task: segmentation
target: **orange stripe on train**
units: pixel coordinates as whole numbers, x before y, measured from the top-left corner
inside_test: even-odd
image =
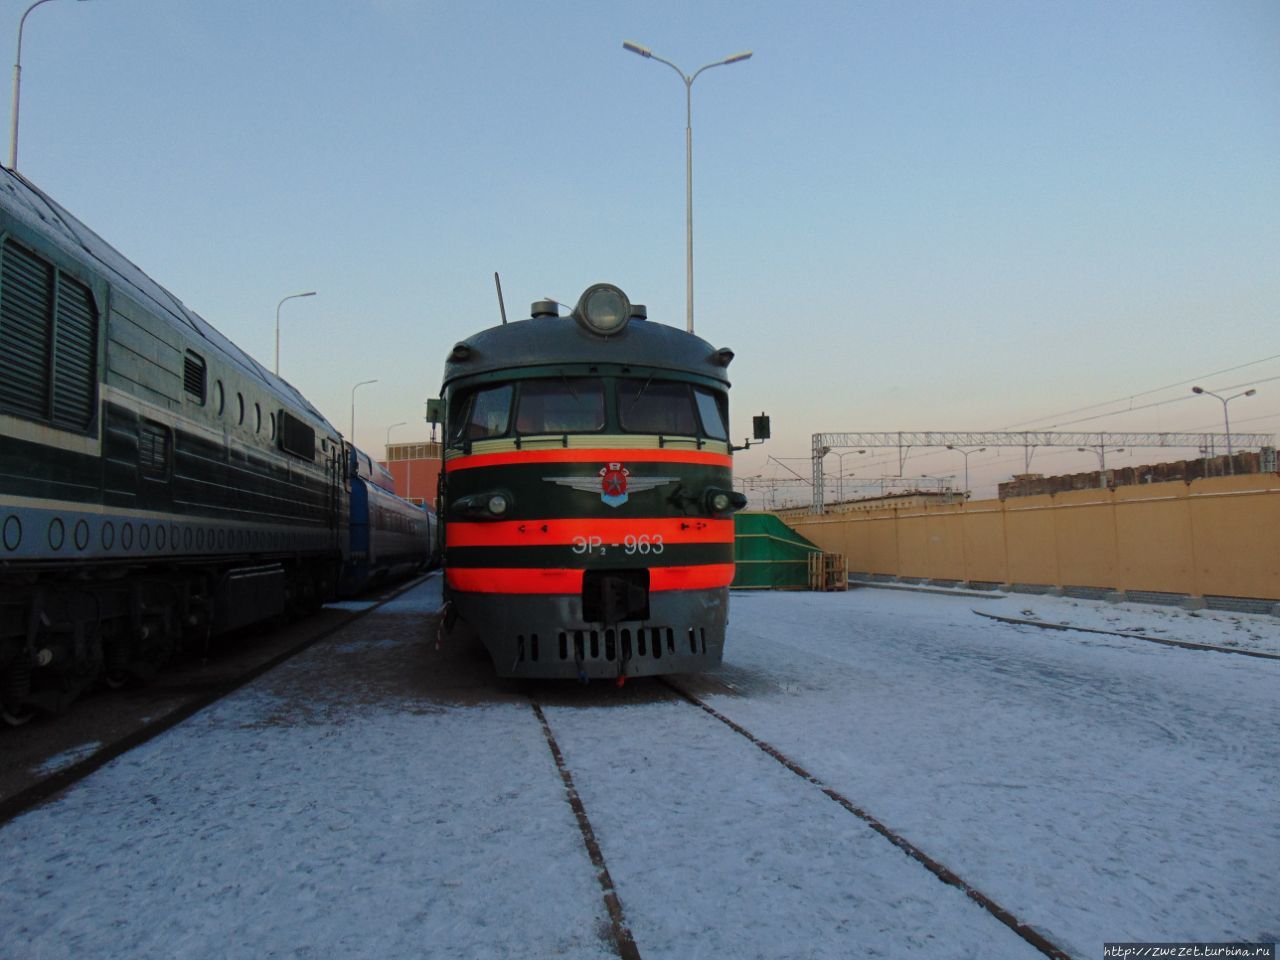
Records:
[[[495,594],[578,594],[582,590],[584,570],[577,569],[468,568],[448,568],[445,573],[450,588],[463,592]],[[734,565],[730,563],[674,567],[655,567],[650,569],[650,592],[722,588],[729,586],[734,576]]]
[[[658,449],[556,449],[513,451],[457,457],[446,461],[444,468],[446,473],[469,468],[536,463],[652,462],[675,463],[731,467],[732,459],[730,455],[690,450]]]
[[[642,552],[649,554],[654,537],[660,537],[662,545],[681,544],[729,544],[734,542],[734,522],[730,520],[713,520],[690,518],[614,519],[573,518],[563,519],[488,522],[449,522],[446,527],[446,545],[450,547],[572,546],[578,538],[597,538],[603,545],[624,547],[629,536],[634,544],[644,537]]]

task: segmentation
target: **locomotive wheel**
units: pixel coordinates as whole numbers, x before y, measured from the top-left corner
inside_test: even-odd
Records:
[[[20,708],[15,711],[11,711],[7,706],[0,709],[0,715],[7,726],[14,727],[18,727],[23,726],[30,722],[35,716],[35,711],[30,708]]]

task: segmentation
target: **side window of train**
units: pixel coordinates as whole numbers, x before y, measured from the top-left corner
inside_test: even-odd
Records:
[[[254,403],[254,429],[255,433],[260,433],[262,429],[262,418],[261,407],[259,403]]]
[[[691,389],[688,384],[678,382],[632,379],[621,379],[617,382],[620,424],[625,431],[668,435],[693,436],[697,433],[695,410]]]
[[[236,396],[237,402],[237,425],[243,425],[244,423],[246,409],[243,394],[238,392]]]
[[[139,422],[138,447],[138,463],[141,476],[148,479],[166,482],[169,478],[172,444],[170,429],[161,424],[146,419]]]
[[[478,389],[455,408],[457,415],[451,427],[450,436],[453,441],[474,440],[502,436],[508,432],[513,388],[510,383]]]
[[[224,413],[225,403],[225,393],[222,379],[215,380],[214,391],[214,402],[216,414],[220,416]]]
[[[31,251],[6,238],[0,250],[0,411],[70,430],[87,431],[93,422],[96,407],[99,315],[90,289]]]
[[[521,382],[517,404],[516,429],[517,434],[592,432],[603,430],[605,424],[605,397],[603,380],[596,378],[563,378],[554,380],[530,380]]]
[[[205,361],[199,354],[187,349],[184,359],[183,383],[185,394],[191,402],[203,406],[206,401],[206,380],[207,370]]]
[[[704,435],[712,439],[727,440],[728,434],[726,412],[727,404],[725,395],[700,387],[694,387],[694,393]]]

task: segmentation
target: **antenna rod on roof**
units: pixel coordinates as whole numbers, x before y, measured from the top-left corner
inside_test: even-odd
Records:
[[[495,270],[494,277],[499,303],[501,316],[503,326],[507,323],[505,308],[499,274]]]

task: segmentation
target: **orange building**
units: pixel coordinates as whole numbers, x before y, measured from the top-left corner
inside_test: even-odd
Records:
[[[441,469],[441,448],[440,443],[426,441],[387,445],[386,459],[381,462],[392,474],[397,494],[418,504],[434,505],[437,494],[438,481]]]

